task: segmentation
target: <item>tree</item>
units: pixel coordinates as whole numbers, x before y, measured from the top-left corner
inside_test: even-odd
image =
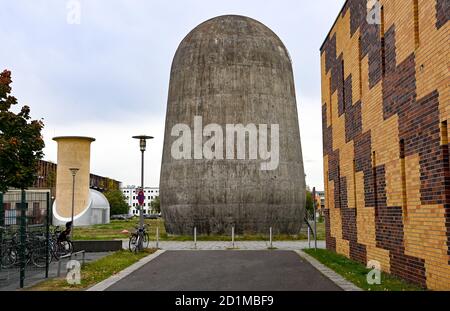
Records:
[[[160,207],[160,197],[158,196],[157,195],[151,203],[151,207],[152,209],[155,213],[159,213],[161,212]]]
[[[110,215],[113,215],[128,214],[129,210],[129,207],[126,201],[125,202],[126,198],[120,190],[110,190],[104,193],[104,194],[108,201],[110,205]]]
[[[307,211],[308,215],[313,215],[314,208],[313,207],[313,201],[312,194],[311,192],[307,190],[306,192],[306,196],[305,207]]]
[[[4,70],[0,75],[0,192],[5,192],[11,187],[21,189],[25,189],[33,185],[37,174],[38,162],[44,155],[42,150],[45,146],[41,131],[44,126],[42,120],[31,120],[30,113],[30,107],[25,105],[21,109],[17,114],[9,110],[17,103],[17,99],[11,95],[11,86],[12,80],[10,71]]]

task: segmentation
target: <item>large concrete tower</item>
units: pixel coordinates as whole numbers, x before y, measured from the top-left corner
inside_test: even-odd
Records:
[[[232,225],[240,232],[254,232],[267,233],[270,226],[278,233],[299,233],[304,215],[305,183],[295,92],[291,61],[287,50],[279,38],[269,28],[257,21],[243,16],[228,15],[214,18],[199,25],[186,36],[179,46],[172,64],[168,100],[160,184],[161,206],[167,232],[177,234],[190,234],[195,225],[199,233],[229,233]],[[244,136],[245,156],[239,156],[239,135],[228,131],[228,125],[240,125],[249,130]],[[261,148],[265,141],[268,145],[267,150],[279,149],[279,161],[270,168],[263,168],[267,158]],[[216,140],[215,146],[207,145],[209,138],[222,135],[224,140]],[[227,142],[235,138],[231,151]],[[180,144],[180,132],[184,138],[184,144]],[[208,155],[202,148],[211,147]],[[257,137],[257,146],[250,147]],[[262,131],[265,124],[268,129],[267,133]],[[278,127],[279,141],[275,138]],[[211,129],[215,129],[213,136]]]
[[[54,137],[53,139],[58,143],[57,156],[56,198],[53,208],[53,224],[62,225],[71,220],[72,204],[72,193],[73,177],[70,168],[78,168],[75,178],[74,205],[74,222],[75,226],[96,224],[109,222],[109,204],[106,198],[100,192],[90,189],[90,151],[91,143],[96,140],[90,137],[70,136]]]

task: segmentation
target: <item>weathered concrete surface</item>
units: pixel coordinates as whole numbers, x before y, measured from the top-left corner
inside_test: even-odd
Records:
[[[271,225],[275,233],[297,233],[300,229],[304,212],[305,183],[292,67],[289,55],[281,40],[267,27],[255,20],[240,16],[228,15],[214,18],[199,25],[186,36],[179,46],[173,61],[171,72],[160,183],[161,206],[167,232],[177,234],[191,234],[195,225],[199,233],[229,233],[233,224],[237,232],[255,232],[266,233]],[[196,160],[190,159],[174,160],[171,155],[172,143],[179,138],[170,136],[173,126],[180,123],[187,124],[193,130],[194,116],[203,116],[203,126],[213,123],[218,124],[224,129],[226,124],[279,124],[280,144],[280,162],[278,168],[272,171],[261,171],[260,166],[262,159],[248,160],[248,144],[246,160]]]

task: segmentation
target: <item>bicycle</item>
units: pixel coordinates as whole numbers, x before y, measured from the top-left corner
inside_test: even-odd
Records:
[[[134,227],[136,228],[136,232],[132,233],[129,240],[129,250],[132,252],[137,252],[146,248],[148,248],[149,244],[149,236],[145,228],[149,226],[148,224],[144,224],[144,228]]]
[[[62,257],[73,253],[73,244],[69,237],[70,236],[71,228],[71,224],[67,223],[69,224],[66,224],[66,228],[64,231],[60,231],[58,225],[55,229],[52,236],[51,247],[55,260],[59,260],[61,256]]]

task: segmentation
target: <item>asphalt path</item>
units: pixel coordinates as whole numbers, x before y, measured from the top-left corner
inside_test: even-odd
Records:
[[[143,290],[148,291],[272,291],[337,291],[342,289],[293,251],[269,250],[243,251],[237,250],[208,250],[194,251],[183,250],[179,251],[167,251],[137,270],[106,289],[112,291],[122,290],[127,291]]]

